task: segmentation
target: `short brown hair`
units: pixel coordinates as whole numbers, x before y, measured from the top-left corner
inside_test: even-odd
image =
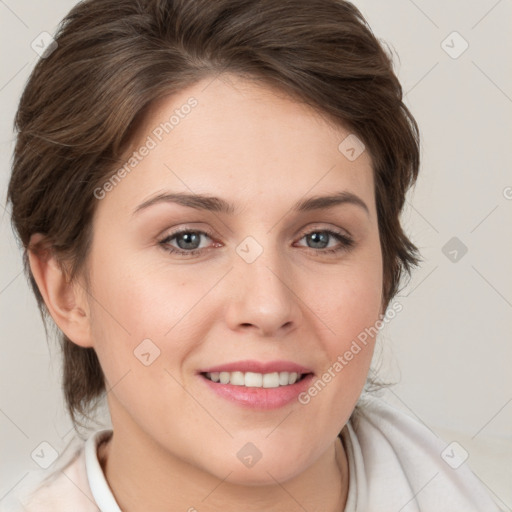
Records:
[[[93,192],[114,170],[149,105],[157,99],[183,89],[204,78],[227,72],[259,80],[309,105],[341,127],[347,127],[363,141],[372,156],[376,201],[384,270],[383,307],[397,294],[402,274],[420,262],[419,252],[403,231],[399,219],[407,191],[417,179],[419,164],[419,135],[416,122],[402,101],[402,90],[389,57],[358,10],[350,2],[330,0],[85,0],[72,9],[63,21],[56,36],[57,48],[36,64],[21,98],[14,125],[18,132],[8,196],[12,204],[12,222],[24,247],[24,264],[44,320],[49,315],[28,264],[27,251],[32,233],[45,234],[45,243],[61,261],[68,264],[70,278],[76,277],[86,263],[92,235],[92,218],[97,202]],[[76,412],[85,416],[105,390],[104,377],[94,350],[78,346],[59,333],[64,362],[63,387],[69,413],[76,425]]]

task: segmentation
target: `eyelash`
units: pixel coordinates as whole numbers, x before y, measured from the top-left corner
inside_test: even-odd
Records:
[[[317,253],[328,255],[350,250],[355,244],[352,238],[342,233],[327,229],[315,229],[305,233],[298,239],[301,240],[307,236],[316,233],[325,233],[335,238],[341,245],[335,248],[316,249],[309,247],[305,247],[305,248]],[[183,256],[193,256],[205,250],[204,248],[187,251],[174,248],[169,246],[169,242],[174,239],[183,234],[192,233],[204,235],[213,240],[213,236],[206,231],[200,230],[184,229],[172,233],[168,235],[162,240],[158,242],[166,252]]]

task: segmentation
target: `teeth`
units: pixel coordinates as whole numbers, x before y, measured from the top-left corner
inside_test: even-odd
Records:
[[[289,374],[286,372],[282,372],[280,373],[279,374],[279,385],[283,386],[284,385],[288,385],[289,381]]]
[[[250,372],[246,372],[244,378],[245,376],[245,381],[244,383],[245,387],[262,387],[263,385],[263,374],[256,373]],[[232,382],[230,378],[230,383]]]
[[[227,374],[229,381],[230,382],[234,385],[244,385],[244,375],[242,372],[236,371],[237,372],[232,372],[231,376],[228,372],[222,372]]]
[[[275,373],[263,374],[262,377],[262,386],[265,388],[274,388],[279,387],[279,374],[280,373],[276,372]]]
[[[263,374],[259,373],[234,371],[236,372],[216,372],[206,373],[206,377],[213,382],[219,382],[222,384],[228,384],[248,387],[269,388],[276,388],[280,386],[292,385],[300,379],[302,375],[295,372],[276,372]]]

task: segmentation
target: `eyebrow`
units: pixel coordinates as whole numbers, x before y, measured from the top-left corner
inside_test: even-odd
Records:
[[[156,204],[163,203],[174,203],[191,208],[232,215],[236,214],[236,209],[234,205],[221,198],[204,194],[174,193],[162,193],[143,202],[133,212],[134,215]],[[368,215],[370,214],[369,210],[365,202],[359,196],[347,191],[343,191],[331,195],[310,197],[306,199],[300,200],[293,206],[291,210],[297,212],[305,212],[331,208],[343,204],[350,204],[355,205],[365,210]]]

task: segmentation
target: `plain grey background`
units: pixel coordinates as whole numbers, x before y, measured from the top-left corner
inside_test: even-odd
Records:
[[[512,139],[511,0],[452,1],[432,0],[355,0],[377,36],[388,43],[395,55],[395,67],[403,85],[406,101],[419,123],[422,136],[422,161],[419,182],[409,197],[403,219],[407,232],[420,249],[425,261],[396,299],[404,308],[380,335],[381,376],[400,382],[384,393],[384,398],[423,422],[448,443],[455,441],[469,454],[468,463],[504,510],[512,510],[512,290],[512,159],[510,148]],[[2,440],[0,499],[14,491],[30,470],[39,468],[32,455],[45,441],[59,454],[74,434],[65,412],[60,387],[60,363],[55,343],[46,343],[45,332],[35,302],[22,271],[21,252],[13,236],[5,197],[14,140],[12,121],[23,86],[39,56],[30,46],[45,31],[51,33],[76,1],[66,0],[38,3],[25,0],[0,0],[0,47],[3,51],[0,72],[0,163],[2,174],[0,307],[2,322],[0,425]]]

